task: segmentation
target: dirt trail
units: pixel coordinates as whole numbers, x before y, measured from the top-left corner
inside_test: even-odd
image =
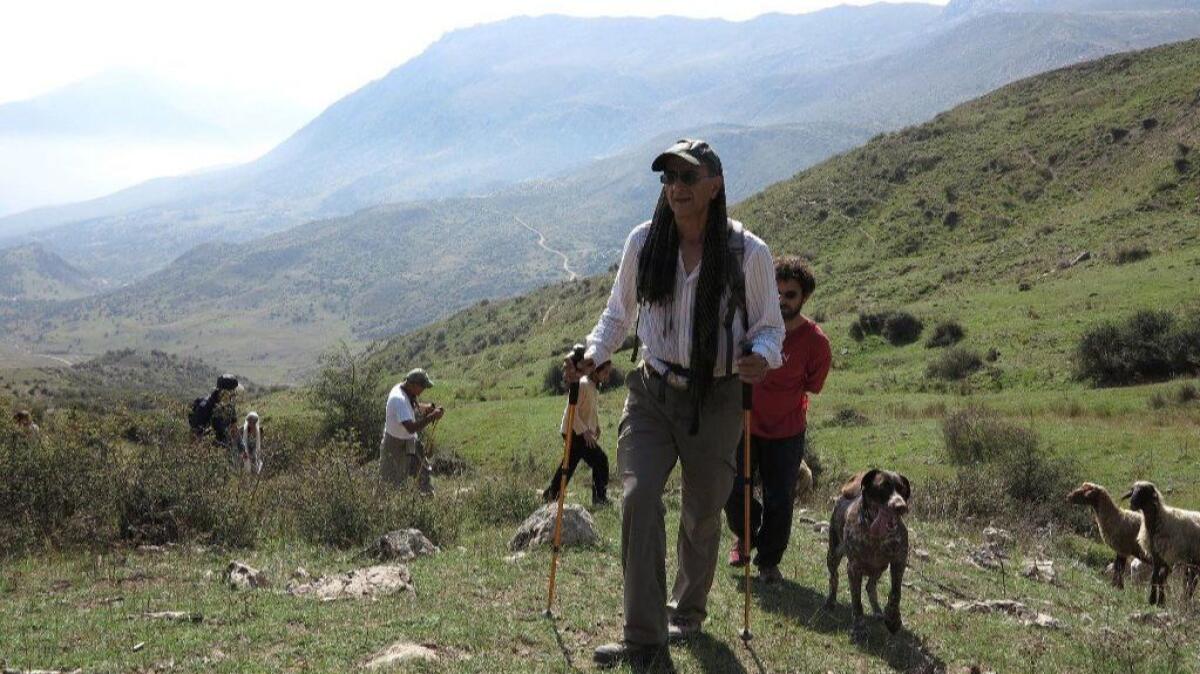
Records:
[[[546,243],[546,239],[543,233],[539,230],[530,225],[517,216],[513,215],[514,220],[523,227],[538,235],[537,245],[547,251],[557,255],[562,258],[562,266],[564,271],[572,281],[577,279],[578,275],[569,265],[569,259],[567,255],[561,251],[550,247]]]

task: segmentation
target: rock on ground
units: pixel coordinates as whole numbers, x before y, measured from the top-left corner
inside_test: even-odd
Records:
[[[363,551],[363,555],[387,562],[392,561],[407,562],[421,556],[438,552],[438,548],[418,529],[411,528],[392,531],[385,534],[377,539],[373,544]]]
[[[398,642],[376,655],[364,665],[365,668],[374,669],[415,660],[428,661],[438,660],[438,653],[431,648],[418,644],[406,642]]]
[[[1047,614],[1034,611],[1021,602],[1013,600],[982,600],[980,601],[958,601],[951,603],[951,608],[956,611],[985,614],[994,613],[1003,613],[1011,616],[1026,626],[1034,626],[1042,628],[1055,629],[1061,627],[1061,622]]]
[[[515,552],[529,549],[536,546],[553,543],[557,503],[551,503],[543,506],[533,513],[519,528],[509,543],[510,550]],[[565,506],[562,519],[561,543],[562,547],[573,546],[588,546],[598,544],[599,538],[592,515],[582,506],[577,504],[570,504]]]
[[[1023,565],[1022,575],[1035,581],[1053,584],[1056,582],[1056,574],[1052,559],[1026,559]]]
[[[180,622],[189,622],[198,623],[203,622],[203,614],[196,612],[170,611],[161,611],[157,612],[151,612],[143,613],[143,617],[153,619]]]
[[[404,591],[414,591],[410,572],[405,565],[378,565],[350,571],[333,576],[319,578],[309,583],[288,585],[287,591],[294,596],[305,596],[327,601],[342,599],[364,599],[389,595]]]
[[[270,583],[266,575],[262,572],[239,561],[231,561],[225,570],[225,578],[231,588],[237,590],[245,590],[269,587]]]

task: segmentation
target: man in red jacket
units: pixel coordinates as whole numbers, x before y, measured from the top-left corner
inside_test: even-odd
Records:
[[[775,271],[786,334],[782,349],[783,365],[770,371],[762,381],[754,386],[751,432],[751,476],[758,474],[762,484],[763,504],[751,499],[751,547],[759,550],[754,561],[764,582],[773,583],[783,580],[778,565],[788,544],[791,529],[794,491],[805,446],[806,414],[809,404],[809,395],[821,392],[831,364],[830,342],[817,324],[800,311],[815,289],[815,280],[809,265],[799,257],[789,256],[776,259]],[[730,553],[729,564],[740,567],[751,561],[744,555],[742,543],[744,510],[743,487],[736,484],[725,506],[726,517],[736,537]],[[744,449],[739,445],[737,452],[737,475],[743,475]]]

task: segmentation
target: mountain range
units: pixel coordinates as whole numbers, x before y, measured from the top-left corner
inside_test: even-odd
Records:
[[[1195,284],[1200,276],[1200,88],[1200,39],[1139,52],[1119,54],[1023,80],[938,115],[929,122],[883,135],[748,198],[731,211],[780,254],[800,254],[810,260],[818,285],[804,312],[819,321],[833,342],[840,397],[897,393],[894,404],[919,416],[923,390],[939,390],[926,374],[926,365],[943,351],[915,343],[898,349],[877,336],[856,343],[848,329],[864,313],[904,310],[925,323],[925,338],[939,322],[954,322],[966,336],[959,346],[975,354],[981,365],[970,383],[949,390],[1016,391],[1013,403],[1033,390],[1074,388],[1072,355],[1083,331],[1149,308],[1194,317],[1200,306]],[[394,377],[415,366],[427,367],[444,381],[463,383],[472,400],[539,396],[542,372],[558,376],[562,355],[593,327],[610,292],[610,274],[547,286],[507,300],[475,305],[435,323],[372,344],[370,367]],[[631,366],[628,351],[613,359],[623,372]],[[1143,404],[1142,397],[1129,397],[1113,404]]]
[[[34,215],[91,219],[42,231],[36,236],[53,249],[72,249],[117,278],[150,273],[144,280],[91,299],[8,306],[12,333],[63,349],[91,353],[122,346],[183,350],[242,368],[262,381],[294,378],[311,366],[313,355],[340,337],[355,343],[413,327],[480,300],[511,295],[574,273],[591,274],[609,267],[629,227],[649,216],[657,186],[647,168],[649,157],[680,134],[709,135],[727,161],[734,201],[885,130],[921,119],[1012,79],[1122,49],[1200,34],[1200,10],[983,12],[978,3],[953,3],[945,9],[906,5],[845,8],[799,17],[768,16],[743,24],[665,19],[598,22],[621,49],[592,46],[570,51],[590,21],[552,17],[514,20],[452,34],[417,59],[337,104],[259,163],[183,180],[161,180],[98,202]],[[279,230],[304,214],[404,196],[390,191],[414,167],[394,162],[385,181],[360,173],[396,159],[394,148],[422,143],[445,161],[416,163],[459,174],[457,196],[408,200],[317,220],[252,241],[250,232]],[[529,115],[560,114],[565,100],[599,102],[606,98],[646,106],[645,119],[606,113],[604,120],[626,120],[602,133],[532,122]],[[707,69],[695,53],[666,66],[651,33],[707,30],[738,48],[736,58],[718,49]],[[286,198],[296,181],[327,185],[328,166],[353,155],[359,172],[331,192]],[[518,89],[507,107],[497,82],[523,83],[545,55],[548,96],[530,102],[534,88]],[[448,105],[458,118],[472,101],[502,111],[418,133],[410,126],[438,120]],[[857,37],[843,50],[831,47],[843,38],[831,31],[813,45],[798,39],[798,30],[837,25]],[[433,108],[413,117],[390,114],[404,90]],[[680,76],[679,63],[724,84],[707,90]],[[633,142],[629,139],[684,118],[693,123]],[[539,29],[558,35],[555,54],[535,39]],[[157,272],[172,250],[199,245]],[[525,128],[540,139],[514,154]],[[701,124],[716,111],[741,123]],[[510,181],[544,173],[504,188],[489,184],[503,174]],[[756,67],[729,76],[727,63],[753,63]],[[382,133],[390,137],[374,154],[363,150]],[[538,151],[552,157],[542,166],[527,165]],[[162,206],[142,207],[151,191]],[[882,25],[901,26],[884,38]]]

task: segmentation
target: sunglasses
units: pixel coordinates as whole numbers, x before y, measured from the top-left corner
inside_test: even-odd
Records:
[[[710,176],[700,174],[697,170],[688,170],[680,172],[669,170],[664,170],[660,176],[660,181],[663,185],[672,186],[677,180],[686,186],[694,186],[701,180]]]

